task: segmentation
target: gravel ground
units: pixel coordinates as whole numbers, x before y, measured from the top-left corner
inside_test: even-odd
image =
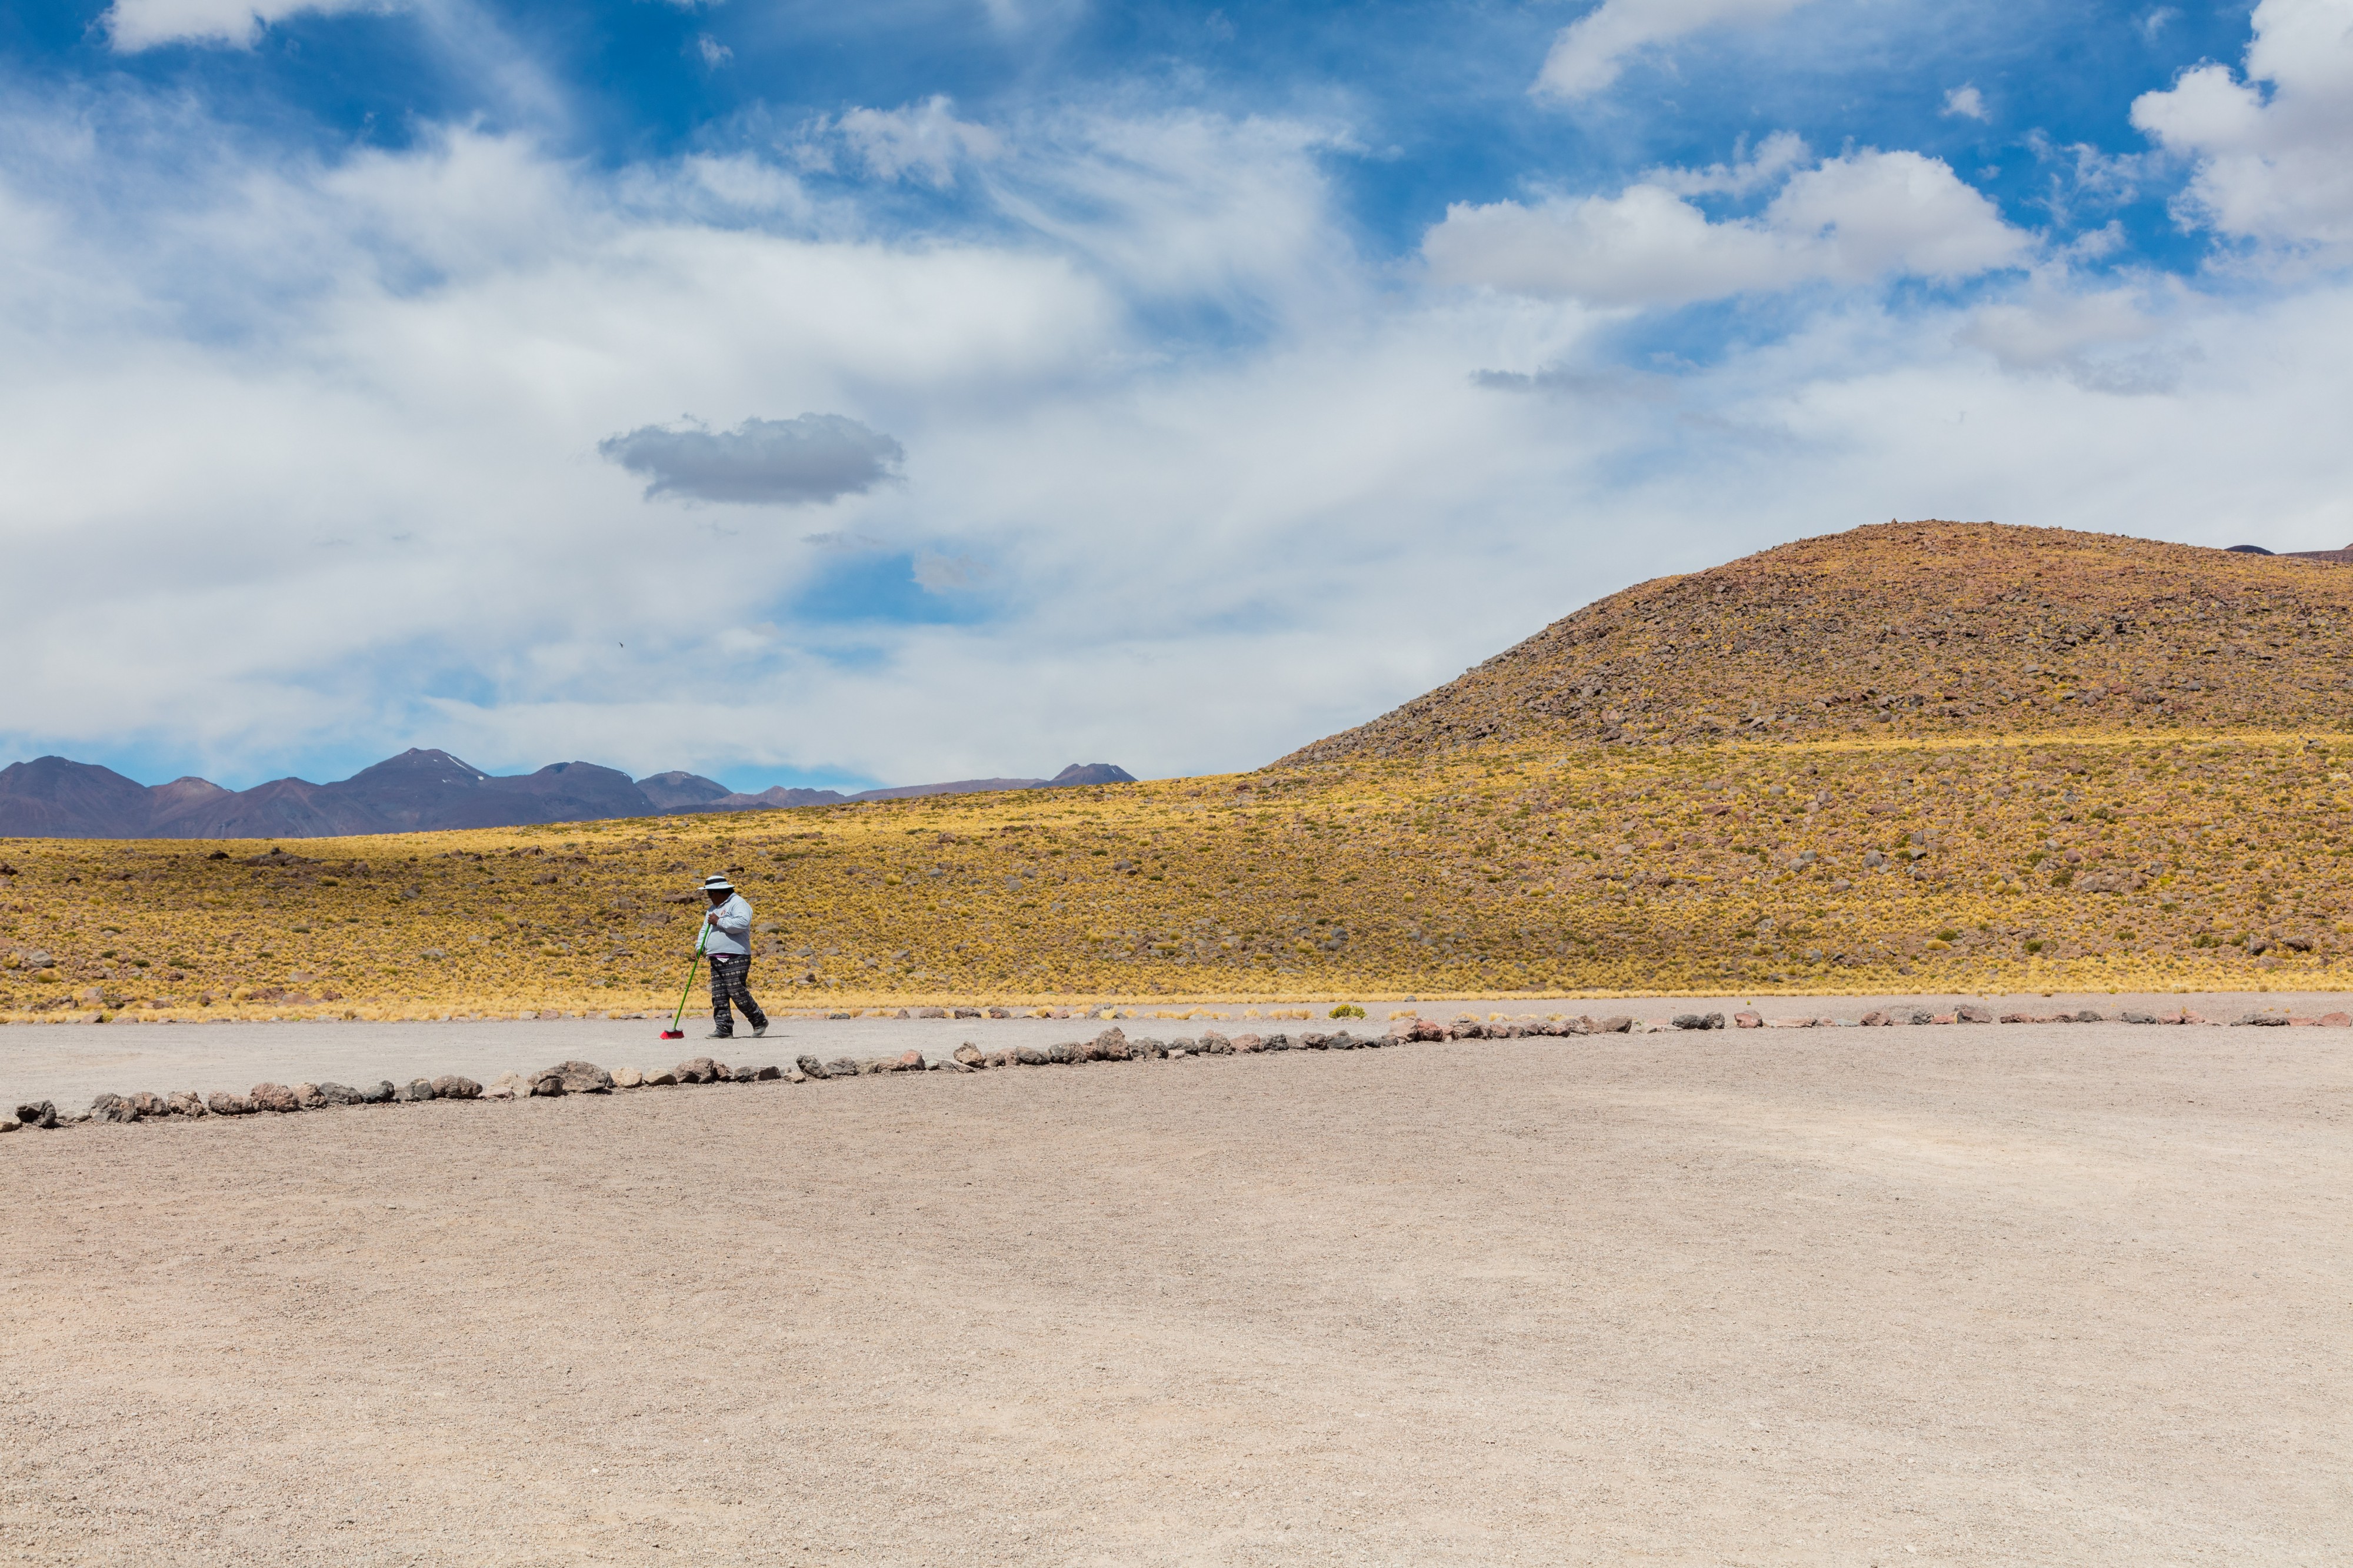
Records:
[[[2346,1032],[2080,1026],[1539,1039],[410,1106],[15,1133],[0,1143],[10,1224],[0,1258],[0,1561],[33,1563],[626,1564],[2265,1563],[2335,1563],[2353,1555],[2353,1342],[2347,1201],[2353,1078]]]
[[[787,1063],[797,1055],[894,1056],[913,1047],[939,1061],[967,1039],[990,1048],[1081,1038],[1109,1026],[1103,1021],[1014,1019],[778,1018],[763,1042],[741,1035],[731,1047],[707,1041],[708,1014],[686,1017],[684,1041],[658,1040],[668,1016],[656,1019],[474,1020],[435,1023],[260,1022],[216,1024],[0,1026],[0,1115],[20,1102],[49,1099],[63,1111],[82,1110],[99,1092],[245,1091],[257,1083],[339,1082],[354,1085],[458,1073],[487,1084],[504,1072],[538,1070],[567,1058],[651,1069],[706,1053],[734,1064]],[[1195,1023],[1150,1018],[1151,1007],[1122,1008],[1121,1026],[1132,1034],[1174,1038],[1206,1027],[1380,1032],[1393,1011],[1450,1019],[1460,1014],[1635,1016],[1647,1020],[1756,1005],[1768,1016],[1811,1015],[1854,1020],[1872,1008],[1896,1004],[1948,1009],[1956,1001],[1975,1001],[1997,1009],[2179,1012],[2185,1005],[2203,1017],[2224,1022],[2264,1007],[2314,1016],[2353,1006],[2353,995],[2323,994],[2103,994],[1556,1000],[1483,999],[1366,1004],[1366,1021],[1324,1021],[1331,1000],[1300,1005],[1313,1021],[1247,1019],[1240,1005],[1201,1009]]]

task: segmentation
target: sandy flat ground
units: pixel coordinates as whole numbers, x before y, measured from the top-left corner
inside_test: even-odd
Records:
[[[576,1564],[2337,1563],[2353,1557],[2353,1068],[2346,1030],[2023,1026],[1532,1040],[427,1105],[11,1134],[0,1146],[8,1221],[0,1257],[0,1561],[36,1563]]]
[[[967,1039],[990,1048],[1088,1037],[1110,1025],[1100,1020],[777,1017],[765,1041],[740,1034],[731,1045],[707,1041],[708,1014],[684,1019],[685,1041],[663,1043],[656,1037],[668,1021],[593,1018],[391,1023],[285,1022],[195,1024],[20,1025],[0,1026],[0,1115],[20,1103],[49,1099],[63,1111],[82,1110],[100,1092],[245,1091],[258,1083],[337,1082],[353,1085],[459,1074],[487,1084],[508,1071],[528,1072],[576,1058],[607,1067],[659,1068],[706,1053],[734,1065],[787,1064],[797,1055],[874,1057],[916,1049],[939,1061]],[[1240,1005],[1199,1008],[1193,1022],[1151,1018],[1151,1004],[1123,1007],[1119,1025],[1132,1035],[1173,1039],[1205,1028],[1381,1031],[1393,1013],[1436,1017],[1622,1014],[1657,1022],[1682,1013],[1757,1008],[1768,1016],[1814,1016],[1855,1020],[1873,1008],[1894,1005],[1948,1009],[1958,1001],[1978,1002],[2000,1012],[2141,1008],[2227,1021],[2263,1009],[2313,1016],[2353,1008],[2353,994],[2307,993],[2168,994],[2058,994],[1527,1000],[1524,998],[1365,1003],[1366,1021],[1327,1021],[1323,1016],[1337,998],[1299,1005],[1312,1021],[1253,1019]]]

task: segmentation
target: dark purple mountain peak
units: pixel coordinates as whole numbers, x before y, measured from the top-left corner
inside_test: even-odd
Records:
[[[672,770],[637,780],[636,784],[658,810],[669,811],[684,806],[702,805],[726,798],[732,794],[726,786],[713,780],[681,770]]]
[[[1137,782],[1133,775],[1116,764],[1098,763],[1086,764],[1071,763],[1047,783],[1053,786],[1072,786]]]
[[[462,787],[486,782],[492,776],[441,750],[414,748],[374,764],[331,787],[375,786],[397,783],[413,787],[419,784]]]

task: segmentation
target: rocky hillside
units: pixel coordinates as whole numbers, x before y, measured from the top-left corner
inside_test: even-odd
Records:
[[[2051,529],[1934,521],[1877,525],[1785,545],[1696,574],[1651,580],[1585,607],[1441,687],[1365,724],[1315,742],[1281,761],[1289,765],[1358,754],[1414,757],[1471,746],[1684,742],[1720,738],[1814,738],[1869,731],[1928,736],[2102,731],[2338,728],[2346,720],[2353,650],[2353,574],[2329,556],[2269,556]]]

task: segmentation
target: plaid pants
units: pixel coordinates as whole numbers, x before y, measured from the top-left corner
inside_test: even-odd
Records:
[[[749,956],[732,954],[712,954],[708,957],[713,1020],[716,1031],[721,1037],[732,1037],[733,1023],[730,1006],[731,1001],[740,1006],[754,1027],[765,1027],[768,1018],[748,990]]]

